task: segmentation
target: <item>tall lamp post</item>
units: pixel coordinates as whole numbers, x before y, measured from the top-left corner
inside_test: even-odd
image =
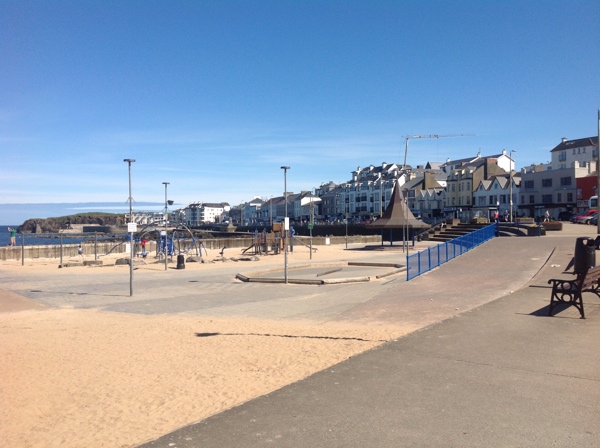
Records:
[[[346,223],[345,236],[345,245],[347,250],[348,248],[348,217],[349,201],[348,190],[346,186],[345,191],[345,198],[344,196],[345,204],[345,219]]]
[[[168,250],[168,237],[167,239],[168,234],[167,230],[168,212],[167,188],[167,186],[171,183],[167,182],[162,182],[165,187],[165,210],[164,214],[165,240],[165,245],[164,249],[165,253],[165,271],[167,270],[167,266],[168,260],[167,262]]]
[[[129,186],[129,230],[130,236],[129,240],[130,244],[130,263],[129,261],[130,269],[130,296],[133,296],[133,251],[134,253],[133,244],[134,222],[133,218],[132,203],[131,173],[131,163],[135,162],[135,159],[124,159],[124,162],[128,162]]]
[[[289,226],[288,215],[287,189],[287,170],[291,168],[288,166],[280,166],[284,171],[284,242],[285,246],[284,257],[284,280],[286,285],[288,282],[288,247],[287,234]]]
[[[509,184],[509,201],[510,207],[510,222],[513,223],[513,194],[512,190],[513,182],[513,159],[512,154],[517,151],[515,150],[510,150],[510,163]]]
[[[598,136],[597,157],[596,161],[597,181],[597,191],[596,195],[600,196],[600,109],[598,109]],[[600,234],[600,221],[597,225],[597,233]]]

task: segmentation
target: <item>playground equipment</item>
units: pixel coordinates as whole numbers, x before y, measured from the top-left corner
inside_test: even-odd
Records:
[[[202,249],[204,249],[205,254],[208,255],[206,249],[200,241],[187,226],[183,225],[175,229],[170,233],[152,224],[148,224],[134,235],[133,246],[134,254],[145,257],[148,254],[137,250],[143,239],[152,240],[156,240],[156,254],[155,258],[161,260],[165,255],[171,258],[176,255],[187,255],[202,258]],[[106,255],[110,254],[118,247],[129,242],[130,238],[130,234],[127,235],[108,251]]]

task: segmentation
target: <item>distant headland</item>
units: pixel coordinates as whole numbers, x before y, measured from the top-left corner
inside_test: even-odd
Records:
[[[19,233],[32,233],[36,234],[45,233],[56,233],[73,229],[75,227],[80,227],[83,225],[92,225],[116,227],[126,226],[125,215],[121,214],[95,212],[91,212],[52,218],[41,218],[29,219],[17,228]]]

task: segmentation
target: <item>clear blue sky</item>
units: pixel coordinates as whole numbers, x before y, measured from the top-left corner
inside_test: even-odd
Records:
[[[345,181],[356,167],[403,161],[405,134],[476,134],[472,137],[411,140],[408,161],[411,165],[516,149],[517,167],[550,160],[549,152],[563,137],[578,138],[597,135],[597,110],[600,105],[600,4],[597,0],[541,1],[283,1],[106,1],[0,0],[0,203],[111,202],[127,203],[128,193],[127,157],[137,159],[132,168],[133,198],[137,201],[164,201],[164,181],[169,182],[169,198],[182,205],[195,201],[239,203],[260,196],[266,198],[284,193],[282,165],[288,165],[288,191],[308,190],[326,181]]]

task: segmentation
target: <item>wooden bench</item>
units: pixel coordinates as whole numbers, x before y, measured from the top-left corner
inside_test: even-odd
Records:
[[[552,289],[551,298],[548,315],[551,316],[556,305],[562,303],[576,307],[579,311],[582,319],[585,319],[584,309],[582,295],[585,292],[590,292],[595,294],[600,298],[600,265],[587,270],[584,274],[579,274],[575,280],[555,279],[548,280],[548,284],[552,284]]]

